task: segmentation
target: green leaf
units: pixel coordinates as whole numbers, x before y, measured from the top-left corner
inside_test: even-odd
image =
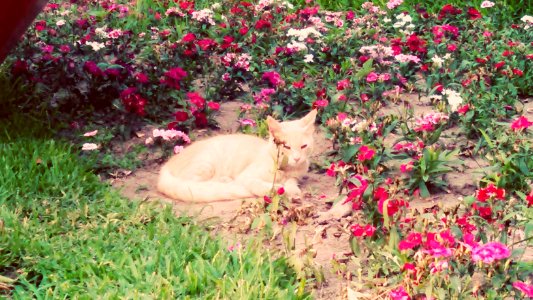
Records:
[[[430,195],[429,191],[425,183],[420,181],[419,186],[420,195],[425,198],[429,197]]]

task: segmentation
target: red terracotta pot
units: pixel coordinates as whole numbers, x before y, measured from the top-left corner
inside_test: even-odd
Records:
[[[42,10],[47,1],[48,0],[2,0],[2,6],[0,9],[0,64],[4,59],[13,46],[15,46],[21,35],[25,32],[39,12]]]

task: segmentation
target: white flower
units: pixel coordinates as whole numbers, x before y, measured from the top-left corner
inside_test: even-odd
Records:
[[[211,8],[213,9],[211,10],[217,10],[221,8],[221,4],[217,2],[217,3],[212,4]]]
[[[441,58],[437,55],[436,55],[431,58],[431,59],[434,65],[434,66],[439,68],[442,67],[443,63],[444,63],[444,59]]]
[[[386,23],[388,23],[392,21],[390,18],[386,17],[382,20]]]
[[[481,8],[489,8],[494,6],[496,4],[490,1],[483,1],[481,4]]]
[[[307,50],[307,48],[306,44],[300,42],[292,41],[291,43],[287,44],[287,47],[290,48],[296,49],[298,51],[303,51]]]
[[[98,149],[98,145],[93,143],[84,143],[82,146],[82,150],[85,151],[92,151]]]
[[[105,47],[105,44],[96,42],[86,42],[86,46],[87,45],[91,46],[94,51],[97,51]]]
[[[306,27],[308,28],[300,29],[296,29],[290,28],[287,33],[287,36],[293,36],[295,37],[301,42],[305,41],[311,34],[317,38],[323,37],[321,36],[323,35],[319,32],[313,27]]]
[[[66,21],[62,19],[61,19],[57,21],[56,24],[59,28],[60,27],[64,25],[65,23],[66,25]]]
[[[313,54],[308,54],[304,56],[304,62],[309,63],[313,62],[313,58],[314,58]]]
[[[104,27],[99,27],[95,29],[95,34],[100,37],[103,38],[107,38],[107,31],[106,33],[107,26],[102,26]]]
[[[463,102],[463,100],[459,92],[457,92],[453,90],[447,89],[443,89],[442,94],[447,97],[446,98],[451,108],[452,112],[456,111]]]

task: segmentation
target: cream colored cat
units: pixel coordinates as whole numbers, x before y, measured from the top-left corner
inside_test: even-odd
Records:
[[[309,156],[313,143],[314,124],[317,112],[313,110],[303,118],[295,121],[279,122],[271,117],[267,118],[270,136],[269,141],[253,136],[241,134],[222,135],[195,142],[173,157],[162,167],[158,182],[158,190],[169,197],[180,200],[192,202],[204,202],[259,197],[267,195],[271,189],[275,178],[276,187],[283,186],[290,197],[298,197],[302,194],[298,186],[298,178],[307,172],[309,165]],[[278,171],[276,169],[277,147],[274,140],[284,143],[279,146],[280,154]]]

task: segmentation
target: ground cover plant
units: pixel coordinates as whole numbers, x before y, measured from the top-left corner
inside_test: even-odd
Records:
[[[524,250],[531,244],[533,191],[532,133],[533,17],[527,1],[507,3],[487,1],[432,3],[427,6],[406,1],[364,2],[351,6],[352,2],[304,1],[156,1],[147,0],[130,3],[123,1],[80,1],[73,3],[50,3],[4,65],[13,94],[7,104],[26,112],[45,112],[53,123],[66,124],[84,158],[94,162],[98,171],[120,168],[133,169],[143,164],[135,159],[144,153],[158,152],[161,160],[187,146],[200,128],[215,127],[214,117],[225,102],[240,98],[239,121],[242,132],[266,135],[264,118],[270,114],[285,118],[299,117],[315,107],[332,146],[316,167],[335,179],[340,192],[338,202],[351,210],[355,218],[349,228],[352,256],[334,261],[338,274],[351,279],[352,289],[394,299],[519,298],[532,296],[531,262],[523,261]],[[275,225],[289,232],[298,221],[290,217],[291,203],[280,190],[262,199],[253,226],[276,233]],[[482,161],[485,166],[471,188],[455,194],[448,175],[459,170],[467,173],[466,161]],[[449,208],[438,205],[421,210],[410,209],[410,203],[448,192],[462,198]],[[119,162],[112,157],[116,140],[142,136],[144,141]],[[301,263],[293,263],[301,278],[321,276],[315,272],[307,272]],[[138,134],[147,123],[154,129],[148,133]]]

